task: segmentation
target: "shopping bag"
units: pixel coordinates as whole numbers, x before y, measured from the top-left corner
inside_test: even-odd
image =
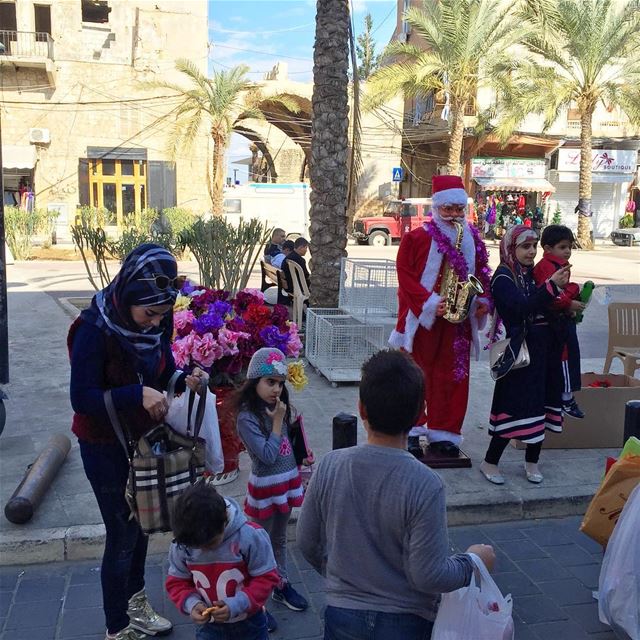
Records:
[[[201,430],[198,436],[206,442],[205,453],[205,469],[212,474],[216,474],[224,470],[224,457],[222,448],[218,418],[216,408],[216,397],[211,391],[206,389],[206,399],[199,395],[197,396],[195,410],[197,410],[201,401],[205,401],[205,411]],[[167,395],[169,407],[165,420],[178,434],[186,435],[189,420],[188,393],[183,393],[178,396],[174,396],[170,389]]]
[[[585,514],[580,530],[603,546],[606,546],[628,498],[632,491],[640,482],[640,456],[629,455],[619,459],[610,469],[592,500]]]
[[[443,594],[439,610],[434,625],[431,640],[514,640],[514,625],[512,615],[512,599],[510,594],[504,597],[482,561],[476,554],[470,554],[477,568],[472,576],[470,585],[449,593]],[[480,575],[479,585],[476,579],[476,572]]]
[[[291,444],[296,462],[297,466],[303,464],[303,461],[312,457],[312,452],[308,445],[304,427],[302,415],[299,415],[291,424],[288,429],[289,440]]]
[[[314,469],[314,460],[313,453],[308,444],[302,416],[303,415],[299,415],[290,426],[288,432],[289,438],[299,471],[304,492],[306,491]]]
[[[631,640],[640,640],[640,486],[636,486],[625,505],[607,546],[602,565],[599,580],[599,598],[598,605],[600,621],[610,626],[615,633],[621,637],[626,633]]]
[[[186,435],[178,434],[167,422],[157,425],[135,441],[125,423],[121,422],[113,402],[110,389],[104,392],[105,406],[115,433],[129,460],[129,475],[125,493],[125,497],[133,515],[138,522],[143,532],[147,534],[171,531],[171,513],[175,502],[182,491],[202,477],[205,469],[205,443],[199,436],[206,405],[206,395],[198,406],[193,423],[190,418]],[[196,393],[189,391],[189,408],[193,409]]]

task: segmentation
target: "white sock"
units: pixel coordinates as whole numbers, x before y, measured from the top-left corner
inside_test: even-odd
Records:
[[[569,401],[573,398],[573,394],[571,393],[563,392],[561,397],[564,402]]]

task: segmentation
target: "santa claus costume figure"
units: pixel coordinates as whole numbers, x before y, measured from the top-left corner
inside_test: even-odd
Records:
[[[489,308],[490,273],[486,248],[476,228],[466,220],[467,194],[460,176],[441,175],[432,177],[432,220],[404,235],[397,256],[399,312],[397,324],[389,340],[390,346],[408,351],[424,372],[426,411],[409,434],[409,450],[417,457],[422,457],[418,436],[427,435],[431,454],[458,459],[462,439],[461,430],[468,403],[470,350],[473,344],[477,356],[479,352],[478,331],[483,328]],[[460,281],[465,283],[472,274],[479,280],[485,292],[473,299],[468,316],[463,322],[455,323],[445,319],[447,292],[441,290],[441,282],[446,268],[451,268]],[[462,239],[457,249],[458,225],[462,225]]]

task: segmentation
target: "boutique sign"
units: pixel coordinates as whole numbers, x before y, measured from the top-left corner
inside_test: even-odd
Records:
[[[635,171],[637,162],[637,152],[633,150],[593,150],[592,155],[592,171],[599,173],[632,173]],[[580,149],[564,149],[562,148],[558,150],[558,166],[556,170],[566,172],[578,172],[580,168]]]

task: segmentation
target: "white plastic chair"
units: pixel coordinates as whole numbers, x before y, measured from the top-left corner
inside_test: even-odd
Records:
[[[287,264],[290,270],[293,284],[292,301],[292,320],[297,324],[298,328],[302,327],[304,303],[309,299],[310,293],[302,267],[292,260],[288,260]]]

